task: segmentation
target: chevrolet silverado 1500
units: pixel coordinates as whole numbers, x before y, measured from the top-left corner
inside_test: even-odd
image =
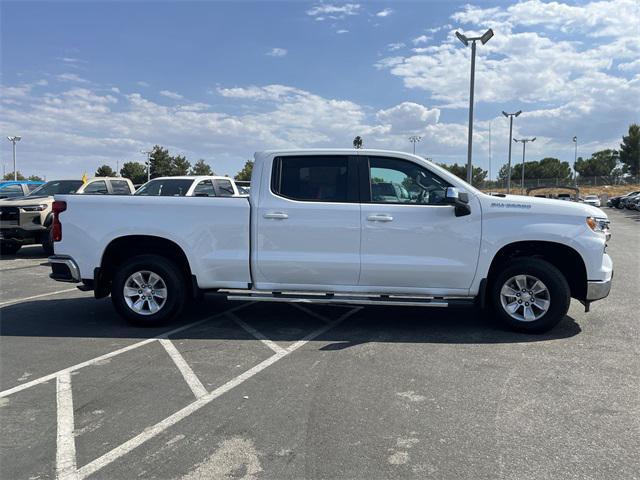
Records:
[[[489,307],[505,324],[518,331],[541,332],[550,329],[566,315],[572,297],[586,305],[608,295],[614,268],[605,248],[610,234],[608,218],[600,209],[583,204],[520,196],[491,196],[483,193],[443,169],[419,157],[405,153],[370,150],[299,150],[256,153],[250,197],[124,197],[56,196],[53,230],[56,254],[50,258],[53,279],[82,283],[81,289],[93,289],[96,299],[110,294],[116,310],[130,321],[147,326],[177,317],[189,298],[197,298],[202,291],[214,291],[234,300],[397,305],[439,307],[462,303]]]

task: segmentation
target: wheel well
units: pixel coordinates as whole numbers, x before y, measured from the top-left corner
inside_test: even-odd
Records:
[[[540,258],[554,265],[565,277],[571,290],[571,297],[578,299],[586,299],[587,275],[584,261],[578,252],[572,248],[559,243],[542,241],[524,241],[509,244],[501,248],[494,257],[489,270],[488,279],[489,285],[504,265],[515,258]]]
[[[148,254],[155,254],[172,260],[181,270],[192,294],[194,294],[195,284],[187,257],[181,247],[174,242],[160,237],[145,235],[131,235],[115,239],[107,246],[103,254],[98,278],[94,279],[99,286],[95,291],[97,299],[110,294],[112,278],[117,267],[129,259],[139,255]]]

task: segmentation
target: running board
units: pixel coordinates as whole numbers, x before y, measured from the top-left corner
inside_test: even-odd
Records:
[[[224,293],[227,299],[233,301],[253,301],[276,302],[301,303],[312,304],[338,304],[361,305],[389,305],[398,306],[445,307],[449,307],[449,302],[443,299],[423,298],[417,298],[397,296],[359,296],[334,294],[320,295],[289,294],[279,293]]]

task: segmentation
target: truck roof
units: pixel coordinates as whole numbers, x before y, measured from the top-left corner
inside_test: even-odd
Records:
[[[212,175],[208,175],[192,176],[184,175],[186,176],[172,176],[156,177],[151,179],[150,181],[157,180],[167,180],[171,179],[184,180],[191,180],[198,181],[206,179],[219,179],[234,180],[230,177]]]
[[[260,151],[256,152],[256,155],[287,154],[312,154],[316,153],[323,154],[342,154],[351,155],[380,154],[406,155],[415,156],[424,160],[424,158],[407,152],[381,149],[365,149],[343,148],[316,148],[312,149],[277,149]]]

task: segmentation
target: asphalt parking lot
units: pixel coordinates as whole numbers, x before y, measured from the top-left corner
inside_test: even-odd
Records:
[[[550,333],[540,336],[517,334],[503,330],[490,318],[468,309],[301,307],[284,304],[226,302],[210,297],[192,306],[178,323],[158,330],[130,327],[114,313],[109,299],[95,301],[91,295],[48,279],[46,260],[38,247],[25,248],[17,257],[0,259],[0,398],[1,438],[0,477],[4,479],[222,479],[378,478],[515,479],[632,479],[640,477],[640,300],[637,293],[640,276],[640,212],[606,210],[612,221],[613,237],[609,247],[616,269],[612,293],[606,300],[593,304],[589,314],[574,300],[568,316]]]

